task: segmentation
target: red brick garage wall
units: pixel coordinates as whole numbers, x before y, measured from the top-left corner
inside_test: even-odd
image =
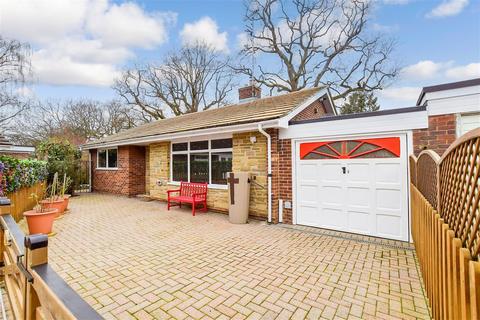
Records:
[[[278,139],[278,129],[272,129],[268,132],[272,138],[272,223],[278,223],[279,213],[279,199],[292,202],[292,161],[291,140],[289,139],[282,140]],[[283,208],[283,223],[292,224],[292,210]]]
[[[422,150],[431,149],[437,152],[441,156],[452,142],[456,139],[456,120],[454,114],[448,114],[442,115],[429,116],[428,121],[428,128],[424,129],[413,130],[413,136],[414,152],[417,156]]]
[[[145,175],[146,171],[145,156],[145,148],[140,146],[120,146],[118,149],[117,169],[113,170],[97,169],[97,150],[91,150],[92,162],[92,191],[103,192],[132,196],[145,193]]]

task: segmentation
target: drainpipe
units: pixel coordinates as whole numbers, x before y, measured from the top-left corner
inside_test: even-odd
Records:
[[[258,131],[267,138],[267,156],[268,168],[267,172],[268,194],[268,220],[267,218],[268,223],[272,223],[272,180],[271,182],[272,176],[272,170],[271,149],[271,136],[265,131],[263,129],[261,124],[258,124]]]

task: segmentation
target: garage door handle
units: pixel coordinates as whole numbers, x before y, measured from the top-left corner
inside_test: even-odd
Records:
[[[342,167],[342,170],[343,174],[346,174],[346,167]]]

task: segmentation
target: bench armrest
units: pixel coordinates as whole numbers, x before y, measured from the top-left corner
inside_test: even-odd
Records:
[[[167,194],[173,193],[176,192],[181,192],[181,189],[177,189],[175,190],[167,190]]]

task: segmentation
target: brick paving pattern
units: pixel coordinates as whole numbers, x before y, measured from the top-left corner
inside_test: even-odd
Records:
[[[414,251],[401,247],[395,247],[278,226],[271,226],[255,221],[245,225],[231,225],[226,215],[214,213],[200,214],[192,218],[189,208],[167,211],[164,202],[144,202],[134,199],[97,194],[89,194],[71,199],[71,211],[55,223],[56,236],[49,239],[49,255],[53,268],[90,304],[107,319],[326,319],[429,319],[428,311],[417,269]]]

